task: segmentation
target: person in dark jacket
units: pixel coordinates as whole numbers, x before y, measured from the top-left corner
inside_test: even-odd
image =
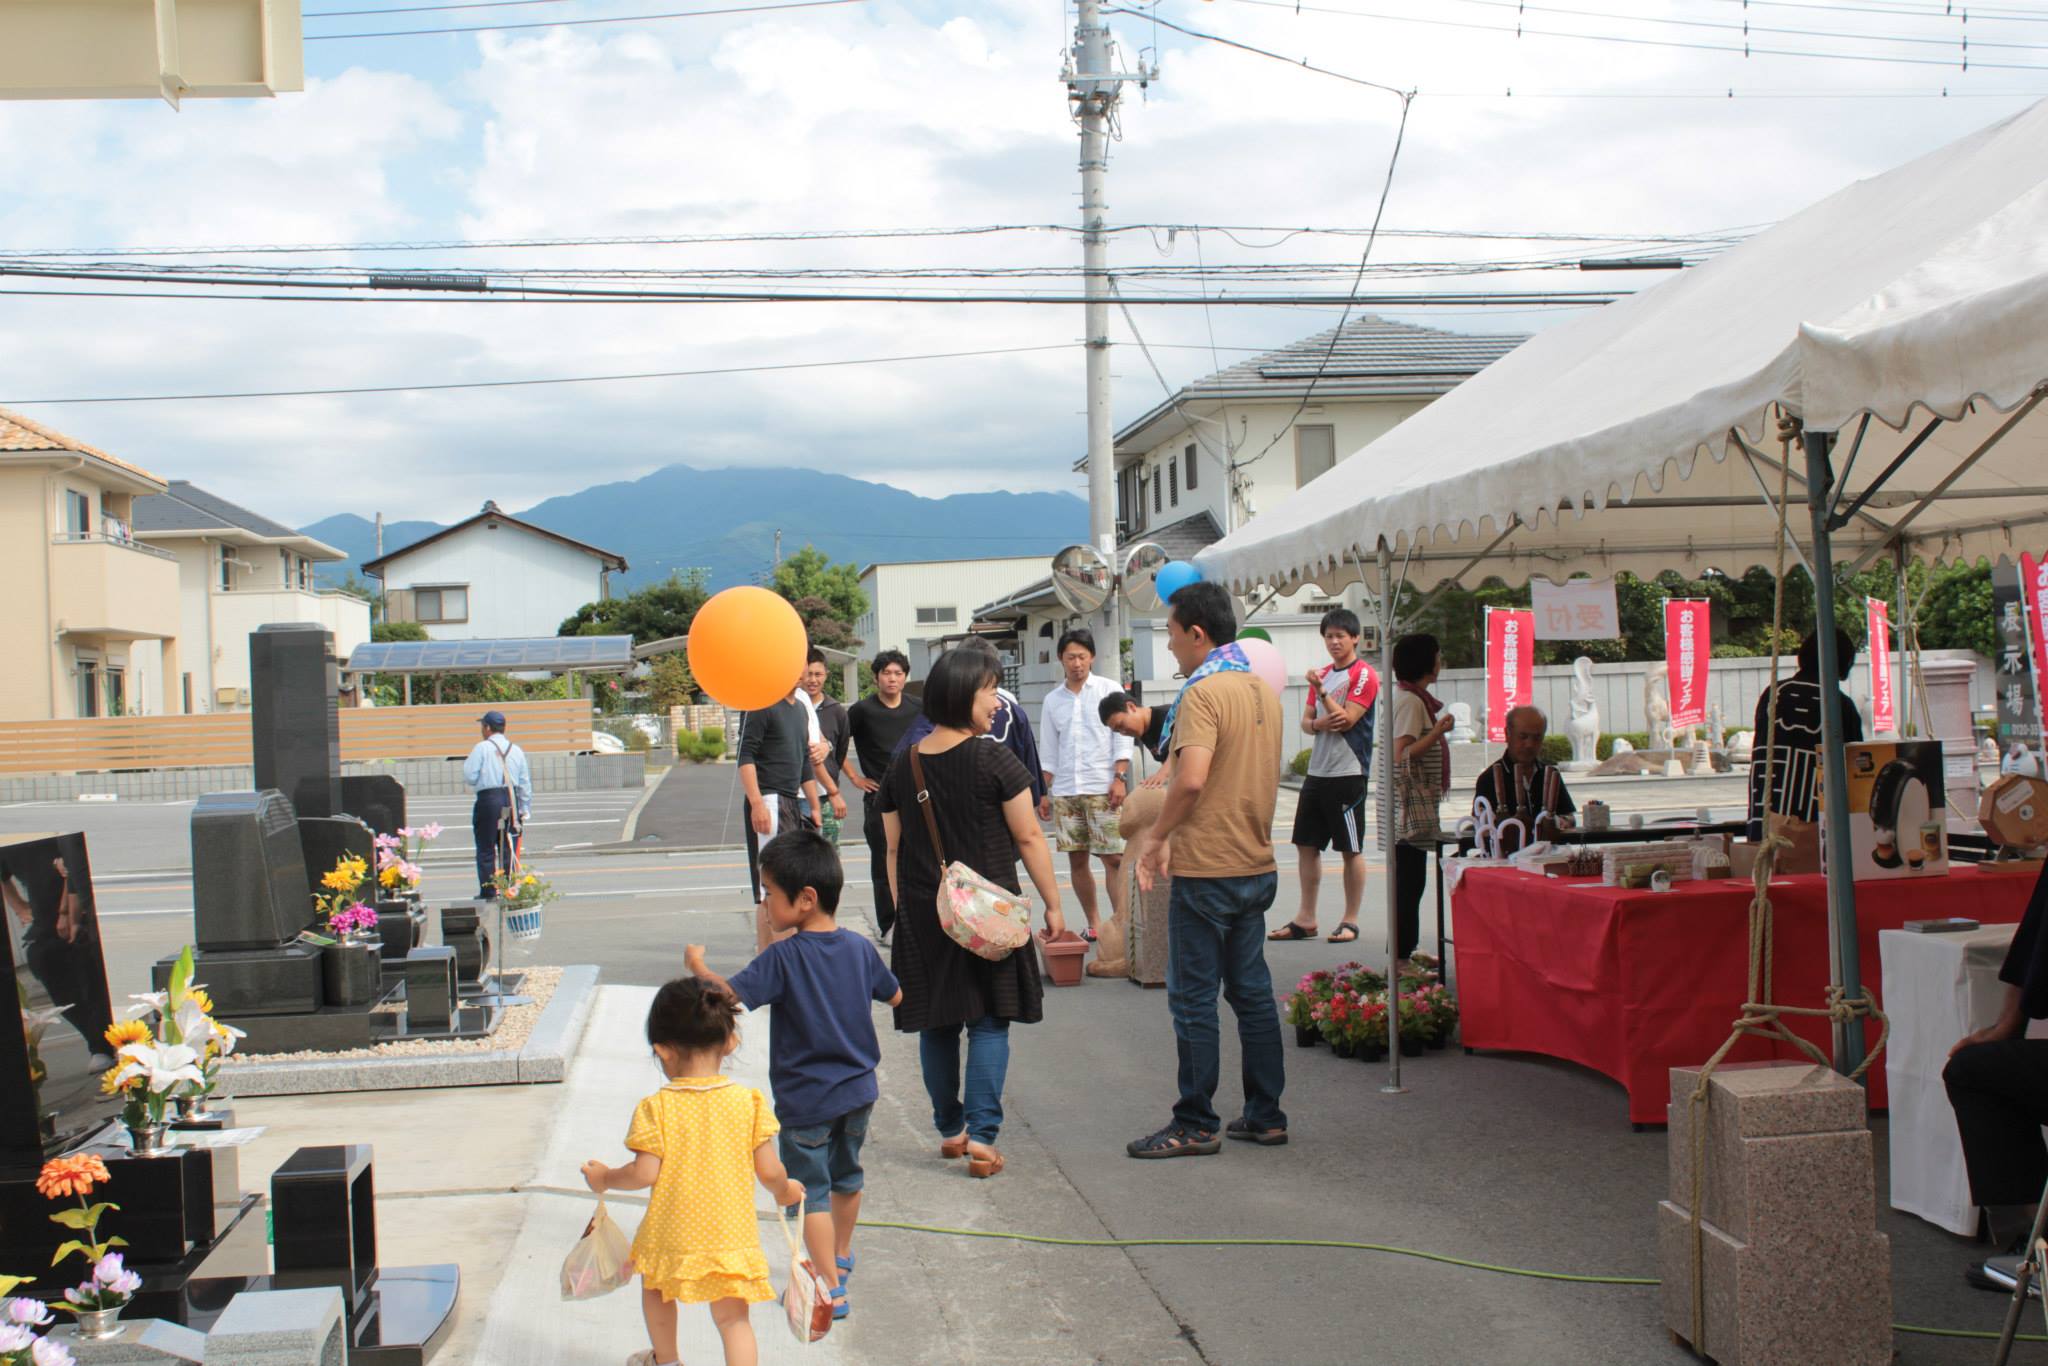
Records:
[[[1752,842],[1763,839],[1764,810],[1810,823],[1819,819],[1821,787],[1819,753],[1823,740],[1817,634],[1809,633],[1798,647],[1796,674],[1778,684],[1774,766],[1766,763],[1766,747],[1774,745],[1769,723],[1772,692],[1768,688],[1758,700],[1754,720],[1754,756],[1751,763],[1747,835]],[[1863,719],[1838,681],[1834,701],[1840,712],[1842,742],[1851,743],[1864,740]],[[1836,630],[1837,673],[1845,677],[1855,660],[1855,646],[1848,636]],[[1773,791],[1765,793],[1767,767],[1774,768]]]

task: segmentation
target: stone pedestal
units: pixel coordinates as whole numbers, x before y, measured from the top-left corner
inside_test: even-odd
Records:
[[[237,1294],[206,1336],[205,1362],[210,1366],[345,1366],[347,1339],[342,1292],[332,1288],[307,1288]]]
[[[47,1336],[65,1347],[79,1366],[176,1366],[207,1361],[205,1336],[189,1327],[157,1319],[122,1320],[123,1328],[119,1337],[105,1340],[82,1339],[73,1325],[66,1323],[53,1328]]]
[[[1842,1366],[1886,1366],[1892,1355],[1889,1243],[1875,1228],[1874,1170],[1863,1089],[1826,1068],[1798,1062],[1723,1064],[1713,1073],[1703,1114],[1689,1103],[1700,1077],[1698,1069],[1672,1069],[1669,1121],[1669,1198],[1657,1207],[1663,1311],[1668,1329],[1702,1356],[1726,1366],[1770,1366],[1825,1361]],[[1704,1179],[1701,1186],[1703,1334],[1694,1343],[1691,1303],[1694,1122],[1704,1123]]]

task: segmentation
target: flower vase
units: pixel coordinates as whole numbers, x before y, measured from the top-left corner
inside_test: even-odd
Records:
[[[350,938],[325,947],[322,951],[324,1001],[327,1006],[358,1006],[373,1003],[381,986],[381,964],[377,945]]]
[[[1399,1044],[1401,1056],[1405,1058],[1420,1057],[1424,1051],[1425,1044],[1423,1039],[1418,1035],[1411,1033],[1404,1033],[1399,1040]]]
[[[1340,1058],[1348,1059],[1356,1056],[1357,1046],[1354,1041],[1347,1039],[1335,1041],[1332,1046],[1334,1054]]]
[[[126,1126],[132,1153],[137,1156],[157,1156],[169,1151],[168,1138],[168,1125],[161,1120],[151,1123]]]
[[[1320,1033],[1317,1029],[1306,1027],[1296,1026],[1294,1031],[1297,1047],[1311,1048],[1317,1045],[1321,1039]]]
[[[111,1308],[91,1309],[78,1308],[74,1311],[78,1335],[82,1340],[103,1341],[118,1337],[125,1330],[118,1320],[124,1306],[117,1305]]]

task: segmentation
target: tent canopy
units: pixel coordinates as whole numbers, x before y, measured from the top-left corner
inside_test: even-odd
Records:
[[[1261,583],[1287,591],[1308,582],[1330,590],[1357,579],[1383,539],[1422,586],[1472,570],[1518,582],[1533,574],[1741,570],[1774,561],[1780,452],[1775,408],[1801,418],[1809,432],[1837,432],[1834,469],[1848,521],[1832,536],[1835,564],[1855,567],[1879,556],[1974,560],[2013,552],[2048,515],[2048,414],[2029,419],[2048,388],[2048,100],[1881,176],[1851,185],[1702,266],[1541,334],[1197,557],[1208,576],[1244,592]],[[1805,463],[1792,445],[1789,496],[1803,502]],[[1804,544],[1803,512],[1793,512],[1794,541]]]

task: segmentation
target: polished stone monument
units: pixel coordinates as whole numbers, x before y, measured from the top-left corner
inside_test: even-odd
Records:
[[[317,623],[291,622],[261,625],[250,637],[252,732],[255,787],[282,791],[300,817],[328,817],[342,812],[338,695],[339,669],[331,633]]]

